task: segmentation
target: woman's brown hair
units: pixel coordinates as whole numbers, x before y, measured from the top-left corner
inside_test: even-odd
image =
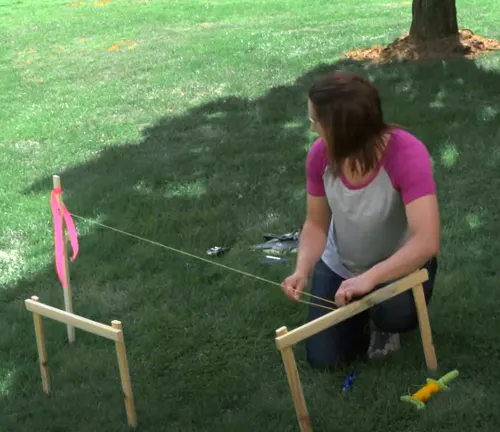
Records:
[[[337,174],[345,161],[349,159],[351,171],[364,175],[376,167],[384,144],[383,134],[391,128],[384,120],[380,97],[376,88],[367,80],[353,73],[346,72],[331,74],[319,80],[311,87],[308,95],[317,117],[317,120],[325,132],[328,157],[331,168]]]

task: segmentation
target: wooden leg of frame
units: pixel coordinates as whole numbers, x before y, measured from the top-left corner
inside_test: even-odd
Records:
[[[287,376],[295,409],[301,432],[312,432],[312,429],[308,412],[303,392],[297,367],[293,351],[293,346],[290,346],[280,350]],[[289,332],[286,327],[283,327],[275,331],[277,336],[282,336]]]
[[[47,395],[50,391],[50,382],[48,370],[48,364],[46,351],[45,346],[45,341],[41,316],[37,313],[33,313],[34,326],[35,330],[36,340],[39,359],[40,368],[42,381],[42,386],[43,390]],[[37,301],[39,300],[37,296],[33,296],[31,300]]]
[[[115,344],[118,362],[121,380],[125,401],[125,405],[129,427],[137,427],[137,419],[132,389],[127,357],[125,344],[123,338],[123,332],[122,334],[122,340],[114,342]],[[113,320],[112,323],[112,327],[122,331],[122,326],[120,321]]]
[[[437,360],[432,337],[432,333],[428,313],[425,297],[422,284],[418,284],[412,289],[416,307],[421,336],[427,367],[433,371],[437,370]]]

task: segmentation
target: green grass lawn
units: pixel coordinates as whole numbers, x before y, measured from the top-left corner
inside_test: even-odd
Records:
[[[54,267],[52,219],[49,202],[53,174],[61,175],[66,205],[75,214],[202,256],[211,245],[226,245],[232,248],[219,262],[278,282],[292,271],[294,263],[269,266],[249,247],[262,241],[263,232],[283,233],[301,227],[305,208],[304,156],[315,137],[308,132],[306,91],[317,76],[336,70],[353,70],[371,78],[381,91],[387,119],[407,127],[427,144],[433,158],[443,225],[440,271],[430,315],[441,373],[461,371],[450,393],[437,395],[424,412],[416,412],[398,399],[424,384],[427,374],[418,332],[406,338],[404,349],[382,363],[359,363],[352,367],[359,373],[352,394],[340,394],[348,368],[327,375],[311,371],[305,362],[303,343],[295,350],[314,431],[497,431],[500,420],[497,398],[500,388],[499,274],[500,56],[378,66],[345,61],[342,54],[349,49],[389,43],[410,28],[411,5],[373,0],[237,0],[115,0],[99,4],[86,0],[72,4],[59,0],[0,1],[0,147],[0,432],[47,431],[111,432],[128,430],[113,343],[78,330],[75,344],[68,346],[65,325],[44,320],[52,393],[48,396],[42,392],[32,318],[22,302],[33,294],[49,305],[63,308],[63,295]],[[284,325],[293,328],[305,323],[307,306],[286,301],[279,288],[75,219],[80,235],[80,255],[71,266],[74,312],[106,324],[115,318],[123,322],[140,431],[297,431],[298,427],[282,362],[274,343],[275,330]],[[458,0],[460,25],[486,37],[500,38],[500,13],[495,0]]]

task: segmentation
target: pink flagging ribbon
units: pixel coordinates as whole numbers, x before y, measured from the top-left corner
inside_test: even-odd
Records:
[[[62,194],[62,190],[59,186],[58,188],[54,188],[51,194],[51,206],[54,223],[55,257],[57,273],[63,287],[66,288],[69,286],[68,280],[65,279],[64,274],[64,256],[63,249],[64,241],[63,226],[57,201],[56,196]],[[77,256],[79,249],[78,239],[76,229],[72,217],[64,204],[61,200],[61,206],[63,213],[64,221],[67,228],[70,241],[72,248],[73,254],[70,260],[74,261]]]

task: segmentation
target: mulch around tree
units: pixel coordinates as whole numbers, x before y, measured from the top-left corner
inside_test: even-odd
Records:
[[[470,29],[460,29],[457,37],[444,39],[430,43],[424,43],[414,44],[410,41],[409,34],[405,34],[387,46],[377,46],[349,51],[345,55],[347,58],[359,61],[369,61],[379,63],[384,63],[395,60],[400,61],[405,61],[455,57],[459,56],[466,57],[476,57],[482,54],[498,50],[500,50],[500,41],[485,38],[474,34]]]

